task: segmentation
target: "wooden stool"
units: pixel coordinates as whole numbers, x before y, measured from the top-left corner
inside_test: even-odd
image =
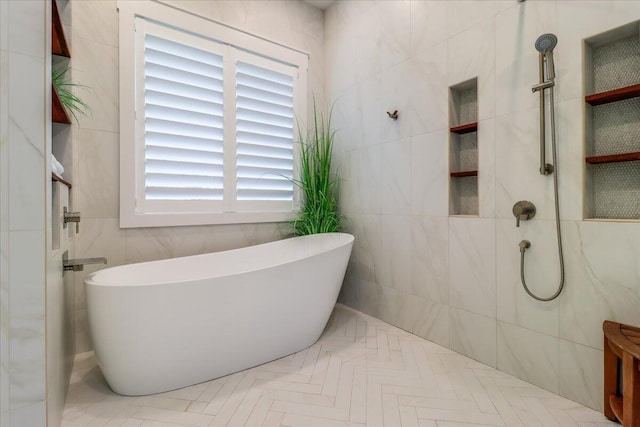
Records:
[[[625,427],[640,427],[640,371],[639,367],[640,351],[640,328],[630,326],[609,321],[605,321],[603,325],[604,337],[604,415],[611,420],[618,421]],[[622,375],[622,384],[618,384],[620,363],[621,359]],[[618,395],[621,388],[622,396]]]

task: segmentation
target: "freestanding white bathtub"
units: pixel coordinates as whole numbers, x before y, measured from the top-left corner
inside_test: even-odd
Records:
[[[145,395],[167,391],[206,381],[280,358],[310,346],[319,338],[335,304],[344,276],[354,239],[350,234],[331,233],[300,237],[229,251],[108,268],[90,275],[84,280],[89,325],[97,361],[108,383],[115,392],[125,395]]]

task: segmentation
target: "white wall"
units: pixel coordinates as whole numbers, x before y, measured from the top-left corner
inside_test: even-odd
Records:
[[[325,12],[325,48],[327,100],[335,103],[336,142],[343,179],[340,203],[356,241],[341,302],[595,409],[602,406],[602,320],[609,319],[640,325],[640,223],[582,221],[584,159],[582,39],[640,18],[640,1],[446,1],[402,0],[396,1],[341,1]],[[519,241],[528,239],[534,245],[527,255],[527,280],[539,294],[553,294],[559,281],[554,222],[552,177],[541,177],[538,172],[538,96],[531,93],[530,86],[538,81],[536,38],[546,32],[556,33],[559,40],[555,53],[557,73],[556,105],[559,157],[560,203],[566,265],[566,288],[558,300],[541,304],[525,295],[519,280]],[[478,218],[448,217],[448,87],[477,76],[479,85],[479,175],[480,213]],[[532,200],[538,208],[537,216],[517,229],[510,209],[517,200]],[[398,109],[400,117],[397,123],[387,118],[385,112]]]
[[[47,22],[50,17],[49,3],[44,1],[12,2],[1,1],[0,6],[0,425],[15,427],[28,427],[45,425],[46,412],[45,301],[45,245],[47,229],[50,225],[45,217],[47,189],[50,185],[50,170],[45,163],[49,137],[48,126],[50,83],[47,47],[50,43]]]
[[[76,253],[78,257],[104,256],[108,258],[108,266],[230,249],[279,239],[289,231],[286,224],[260,224],[132,229],[119,229],[119,178],[118,19],[115,0],[93,1],[72,0],[73,10],[73,73],[75,82],[91,87],[91,92],[79,91],[93,108],[93,115],[81,118],[79,124],[73,128],[73,209],[82,212],[81,230],[77,240]],[[324,86],[323,11],[299,1],[212,1],[206,0],[186,1],[165,1],[199,15],[213,19],[309,53],[309,98],[311,104],[314,94],[319,105],[324,106]],[[84,274],[76,273],[77,317],[77,334],[76,351],[81,352],[91,348],[88,336],[83,287],[83,281],[87,274],[100,268],[88,266]]]

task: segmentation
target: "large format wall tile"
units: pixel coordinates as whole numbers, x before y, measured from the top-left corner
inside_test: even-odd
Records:
[[[81,211],[82,219],[111,218],[119,218],[119,134],[114,132],[92,130],[84,128],[76,128],[74,132],[74,137],[79,143],[75,144],[74,155],[75,176],[73,189],[74,199],[73,209]]]
[[[412,86],[410,104],[410,109],[403,113],[409,115],[411,122],[411,135],[414,136],[449,128],[448,113],[447,61],[447,42],[442,42],[417,53],[411,60],[411,78]]]
[[[567,340],[599,349],[603,349],[602,332],[602,321],[611,320],[640,326],[640,266],[637,261],[640,250],[640,228],[635,223],[577,222],[567,221],[562,224],[566,245],[567,287],[561,303],[559,336]]]
[[[467,218],[453,218],[449,218],[449,268],[450,304],[452,306],[495,319],[496,314],[495,229],[495,220],[491,219]]]
[[[495,88],[496,84],[495,69],[494,20],[490,18],[456,35],[448,40],[448,86],[452,86],[477,77],[478,81],[478,120],[490,118],[495,116],[496,102]],[[477,3],[471,3],[472,7],[477,7]],[[467,2],[456,2],[462,4],[470,4]]]
[[[495,24],[496,78],[496,115],[500,116],[534,107],[539,104],[539,95],[531,92],[530,87],[539,82],[538,68],[538,60],[539,54],[534,45],[537,37],[545,33],[557,33],[556,16],[556,1],[532,1],[517,7],[511,8],[496,15]]]
[[[450,328],[449,321],[450,317],[449,312],[449,306],[426,298],[412,297],[412,300],[418,305],[417,310],[417,317],[414,322],[411,332],[419,336],[446,347],[450,347]]]
[[[453,350],[493,367],[496,367],[496,322],[495,317],[493,318],[480,315],[464,310],[457,309],[452,306],[449,308],[450,340],[450,348]]]
[[[443,304],[449,304],[449,289],[448,252],[449,238],[447,231],[448,219],[444,217],[414,216],[412,220],[411,229],[412,242],[411,249],[411,264],[412,286],[411,293]]]
[[[382,142],[392,141],[402,139],[410,136],[413,117],[407,113],[411,108],[414,87],[412,79],[414,64],[412,60],[406,60],[381,71],[381,106],[383,110],[380,115],[380,120],[383,120],[381,130]],[[399,117],[396,121],[383,116],[383,111],[391,112],[398,111]]]
[[[512,209],[514,203],[520,200],[526,200],[533,201],[537,209],[535,219],[554,219],[553,175],[542,176],[539,172],[539,112],[537,108],[527,110],[502,116],[496,118],[496,183],[496,218],[513,218]],[[546,163],[551,163],[550,156]]]
[[[381,69],[386,69],[409,58],[411,51],[411,2],[408,0],[398,0],[394,1],[383,1],[380,5],[380,16],[385,18],[381,20],[380,41],[381,63]]]
[[[560,217],[564,220],[583,220],[585,165],[584,156],[587,152],[583,148],[585,142],[582,116],[584,104],[582,99],[575,99],[558,103],[556,109],[558,162],[557,167],[559,191]],[[547,140],[548,148],[551,142]]]
[[[125,261],[127,264],[141,262],[164,259],[173,257],[173,249],[172,245],[173,235],[171,228],[167,227],[157,228],[139,228],[126,230],[126,256]]]
[[[42,175],[33,171],[44,171],[45,134],[43,126],[34,126],[33,121],[43,117],[42,104],[30,101],[34,99],[44,99],[45,93],[43,85],[33,84],[44,79],[44,60],[15,53],[9,53],[8,73],[9,85],[8,104],[10,108],[8,112],[8,158],[17,160],[8,162],[9,192],[8,205],[10,230],[44,230],[44,215],[42,208],[45,196]]]
[[[377,215],[353,215],[347,218],[346,225],[346,230],[354,235],[355,239],[350,260],[350,268],[355,277],[368,282],[373,283],[380,279],[382,262],[383,261],[381,216]]]
[[[116,0],[89,1],[83,0],[81,1],[73,1],[73,37],[78,37],[104,44],[117,47],[119,42],[118,13],[116,7]],[[202,4],[206,4],[206,2],[196,2]],[[76,56],[74,51],[74,58]]]
[[[381,145],[370,146],[352,152],[350,157],[351,165],[350,182],[347,184],[350,186],[354,213],[379,214],[381,211],[381,182],[382,168]]]
[[[8,19],[8,43],[5,48],[12,52],[30,56],[42,60],[45,56],[45,45],[43,41],[45,38],[45,26],[41,24],[45,21],[45,13],[46,9],[38,2],[16,2],[12,1],[8,3],[8,8],[7,12],[10,19]],[[42,89],[42,85],[33,85],[33,87]],[[38,103],[32,101],[31,105],[37,105]],[[12,80],[15,84],[18,80]],[[34,71],[39,70],[34,67]],[[25,67],[24,71],[28,71]]]
[[[483,218],[494,218],[496,206],[495,199],[495,183],[496,167],[495,169],[496,155],[495,119],[487,119],[479,122],[477,135],[478,167],[478,192],[479,216]]]
[[[9,194],[9,182],[8,178],[9,162],[9,153],[8,96],[2,96],[0,99],[0,232],[7,232],[9,229],[9,206],[8,202]],[[8,73],[9,65],[8,57],[9,53],[0,49],[0,93],[4,94],[8,93],[9,83]],[[0,2],[0,43],[6,41],[6,12],[4,11],[8,6],[7,2]]]
[[[423,50],[446,40],[447,38],[447,2],[435,0],[429,0],[425,1],[411,1],[411,41],[412,53],[415,55]]]
[[[118,49],[119,48],[76,36],[74,32],[73,41],[73,77],[76,84],[88,86],[86,88],[78,87],[73,92],[80,97],[90,106],[92,110],[88,115],[78,115],[78,124],[80,128],[114,132],[119,132],[119,92]]]
[[[469,1],[452,0],[447,2],[447,33],[450,38],[465,30],[475,26],[485,20],[492,18],[495,15],[496,1],[469,2]]]
[[[520,262],[521,256],[519,244],[522,240],[528,240],[532,243],[525,255],[525,279],[528,287],[535,294],[545,298],[555,294],[560,282],[560,269],[557,246],[555,223],[551,221],[532,220],[527,222],[521,222],[520,228],[516,228],[515,219],[509,220],[497,220],[497,315],[498,320],[530,329],[550,335],[558,336],[560,300],[541,302],[530,297],[523,288],[520,275]]]
[[[44,236],[43,231],[14,231],[9,234],[9,299],[9,337],[10,405],[12,411],[45,400],[45,292],[44,285],[45,281]]]
[[[449,211],[448,189],[449,171],[448,162],[442,159],[448,159],[448,129],[423,135],[412,137],[411,192],[412,213],[418,215],[447,216]]]
[[[555,393],[559,393],[559,355],[558,350],[559,342],[558,338],[542,334],[526,329],[504,323],[498,321],[497,348],[497,368]]]
[[[560,359],[559,369],[560,395],[589,407],[597,409],[601,411],[603,406],[603,398],[602,394],[603,386],[603,351],[564,340],[560,340],[559,361]]]
[[[384,159],[386,165],[382,170],[381,190],[382,214],[387,214],[408,215],[411,211],[411,173],[412,145],[410,139],[406,139],[382,144],[382,159]]]
[[[9,233],[3,230],[0,234],[0,413],[6,412],[10,409],[9,389],[9,375],[10,371],[9,356],[9,329],[10,325],[9,320],[9,280],[8,271],[9,261]]]
[[[409,295],[411,291],[411,221],[409,216],[383,215],[381,223],[382,229],[382,247],[385,248],[385,254],[380,263],[380,276],[377,278],[380,285],[396,289],[404,295]]]
[[[579,78],[582,74],[582,49],[583,39],[618,27],[638,19],[638,1],[612,0],[596,0],[594,1],[557,1],[558,42],[556,66],[558,70],[557,84],[558,100],[565,100],[583,97],[583,79]]]

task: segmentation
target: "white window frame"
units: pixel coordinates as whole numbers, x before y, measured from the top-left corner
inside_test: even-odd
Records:
[[[135,33],[136,19],[144,18],[146,22],[157,22],[174,28],[180,32],[188,32],[224,44],[226,60],[236,61],[248,53],[263,56],[265,61],[275,62],[298,69],[298,78],[294,80],[294,112],[297,120],[303,128],[306,117],[306,102],[308,55],[296,50],[211,20],[150,0],[142,1],[118,0],[119,21],[120,101],[120,228],[242,223],[281,222],[293,219],[298,206],[299,192],[295,185],[293,201],[285,207],[282,203],[245,201],[229,204],[230,196],[235,199],[235,185],[224,187],[225,202],[212,201],[210,210],[201,208],[201,204],[188,201],[180,203],[181,211],[171,211],[163,208],[161,203],[144,203],[144,139],[143,126],[136,126],[136,100],[141,98],[135,93],[139,85],[136,81],[136,58],[140,58],[140,52],[136,52],[136,39],[141,32]],[[224,152],[224,173],[235,177],[235,150],[226,149],[230,143],[235,145],[235,116],[225,115],[224,122],[225,147]],[[225,111],[229,108],[235,109],[235,76],[232,70],[225,70]],[[294,179],[298,177],[297,165],[299,152],[298,144],[293,143]],[[226,90],[231,84],[234,90]]]

